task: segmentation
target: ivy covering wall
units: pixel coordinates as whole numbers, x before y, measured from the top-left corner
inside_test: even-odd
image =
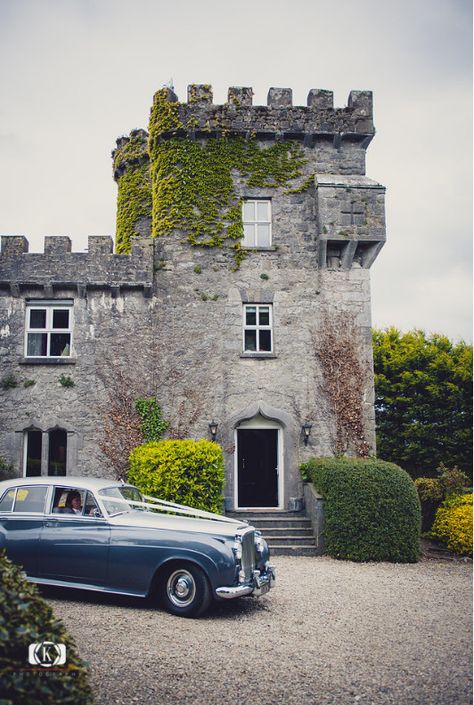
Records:
[[[128,142],[114,152],[113,166],[118,186],[116,232],[116,253],[128,253],[131,249],[131,238],[138,236],[137,225],[141,218],[150,217],[152,206],[152,194],[150,169],[146,134],[142,131],[133,131]]]
[[[143,215],[152,215],[152,236],[157,237],[173,233],[193,246],[227,248],[231,250],[237,267],[247,253],[241,247],[243,232],[241,201],[235,187],[235,180],[240,177],[248,188],[286,188],[288,193],[297,193],[309,188],[313,180],[312,175],[305,174],[302,181],[305,160],[302,146],[295,141],[273,142],[268,146],[261,146],[254,135],[246,138],[221,131],[219,135],[196,139],[193,132],[196,125],[192,117],[183,125],[179,112],[180,102],[169,102],[166,88],[155,93],[149,126],[148,159],[143,159],[144,143],[133,139],[115,153],[116,167],[121,164],[126,167],[118,180],[119,185],[116,252],[129,252],[131,239],[135,234],[135,222]]]

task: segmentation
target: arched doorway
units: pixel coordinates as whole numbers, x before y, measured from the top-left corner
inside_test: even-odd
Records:
[[[236,469],[235,488],[235,507],[240,509],[257,508],[281,508],[283,504],[283,437],[281,425],[276,421],[258,414],[252,418],[244,420],[238,424],[235,431],[236,435],[235,444],[236,450],[235,465]]]

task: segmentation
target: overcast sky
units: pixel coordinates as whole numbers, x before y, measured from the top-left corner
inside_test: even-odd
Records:
[[[185,100],[188,83],[212,83],[215,103],[225,102],[228,85],[254,86],[254,104],[265,104],[269,86],[292,87],[295,104],[305,105],[309,88],[333,89],[337,108],[345,105],[350,89],[373,89],[376,135],[367,152],[367,175],[387,186],[387,244],[372,268],[373,324],[382,327],[393,325],[405,330],[415,327],[447,334],[450,338],[472,340],[471,250],[472,234],[472,111],[472,13],[470,0],[271,0],[228,2],[221,0],[0,0],[0,233],[28,235],[31,251],[42,251],[44,235],[69,235],[77,252],[86,248],[88,235],[114,235],[116,188],[112,178],[110,154],[117,136],[147,125],[153,93],[172,78],[179,98]]]

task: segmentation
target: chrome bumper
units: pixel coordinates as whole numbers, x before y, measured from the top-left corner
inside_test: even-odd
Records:
[[[274,567],[267,563],[264,574],[257,570],[253,571],[252,581],[251,584],[245,584],[229,587],[221,587],[215,589],[216,596],[222,599],[232,599],[250,595],[258,597],[269,591],[274,585],[276,577]]]

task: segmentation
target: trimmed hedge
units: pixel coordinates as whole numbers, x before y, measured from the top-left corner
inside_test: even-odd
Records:
[[[463,554],[472,556],[473,552],[473,495],[471,494],[452,496],[448,497],[437,510],[431,533],[434,539],[438,539],[445,543],[449,549],[459,554]]]
[[[214,442],[203,440],[163,440],[142,445],[134,449],[130,456],[129,482],[136,485],[143,493],[165,500],[184,504],[196,508],[218,513],[222,513],[224,473],[223,453],[221,447]]]
[[[0,551],[0,660],[1,700],[2,705],[54,705],[92,705],[93,698],[88,679],[88,671],[84,662],[78,657],[75,645],[62,623],[54,617],[52,609],[39,594],[36,586],[28,583],[22,570],[6,558],[4,551]],[[28,664],[29,644],[47,642],[66,645],[66,663],[54,669]]]
[[[313,458],[301,467],[303,478],[312,481],[316,489],[324,498],[325,524],[324,529],[325,553],[337,558],[359,561],[417,562],[420,555],[420,530],[421,518],[419,498],[413,482],[408,474],[397,465],[373,458]]]

